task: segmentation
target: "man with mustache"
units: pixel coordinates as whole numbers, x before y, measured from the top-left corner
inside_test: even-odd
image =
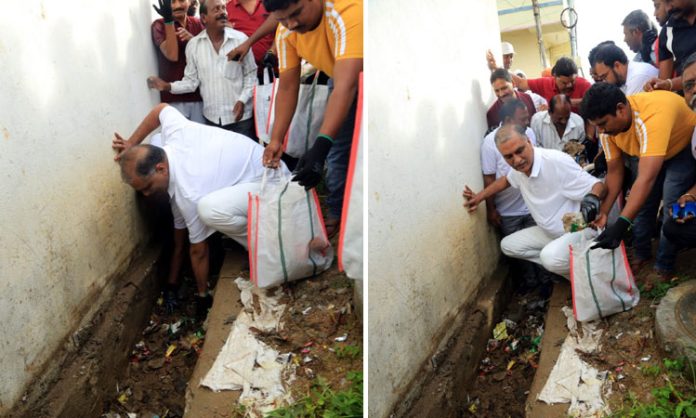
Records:
[[[553,96],[560,94],[564,94],[570,97],[573,111],[578,112],[580,103],[585,92],[589,89],[590,85],[589,81],[577,75],[578,69],[575,63],[571,58],[565,57],[560,57],[551,70],[551,77],[544,77],[533,79],[526,79],[513,75],[513,81],[516,87],[523,91],[530,90],[542,96],[547,102],[551,100]]]
[[[491,86],[497,98],[497,99],[491,106],[487,112],[486,116],[489,130],[498,127],[502,121],[499,114],[504,104],[515,99],[522,101],[527,108],[529,116],[533,115],[536,111],[532,97],[522,92],[515,90],[513,85],[511,73],[507,69],[499,68],[493,70],[490,77]]]
[[[200,86],[203,103],[203,113],[206,124],[220,127],[253,138],[254,134],[252,115],[252,101],[253,87],[256,83],[256,65],[251,54],[238,61],[227,61],[226,54],[247,39],[246,35],[227,26],[227,14],[224,0],[207,0],[201,2],[200,15],[206,29],[190,40],[186,48],[187,63],[183,79],[179,81],[167,82],[157,77],[151,77],[147,80],[153,88],[162,91],[168,91],[174,94],[190,93]]]
[[[159,7],[153,6],[162,17],[154,21],[151,26],[152,39],[157,51],[159,77],[168,82],[179,80],[183,78],[186,65],[185,49],[190,39],[205,29],[202,23],[197,17],[186,15],[191,5],[189,0],[159,0]],[[162,103],[167,103],[174,107],[190,120],[204,124],[202,100],[198,90],[185,94],[175,95],[167,91],[160,91],[160,99]]]
[[[618,220],[607,227],[597,240],[600,248],[617,248],[629,229],[633,230],[633,244],[635,256],[632,262],[635,273],[652,258],[651,239],[656,226],[656,217],[661,202],[666,208],[676,201],[696,180],[696,165],[690,151],[689,146],[696,123],[696,116],[678,95],[663,91],[636,94],[628,97],[616,86],[605,83],[596,83],[585,95],[582,105],[584,115],[598,129],[608,168],[606,179],[608,195],[603,202],[596,223],[599,228],[607,226],[607,216],[622,187],[625,174],[623,156],[637,157],[637,167],[631,167],[631,172],[637,173],[630,194]],[[661,235],[655,262],[655,279],[664,280],[671,278],[674,272],[676,255],[676,247]],[[664,221],[668,221],[669,213],[664,210]]]
[[[667,220],[663,227],[663,232],[666,238],[678,247],[682,248],[687,247],[691,248],[696,247],[696,221],[694,221],[692,215],[688,214],[686,216],[675,219],[671,218]],[[696,52],[690,55],[685,61],[682,75],[684,95],[686,102],[693,111],[696,112]],[[696,202],[696,183],[677,199],[677,203],[683,208],[687,202]],[[696,131],[695,129],[691,142],[691,152],[693,157],[696,158]]]
[[[595,48],[591,53],[592,57],[590,64],[593,70],[595,82],[607,81],[606,82],[620,87],[624,94],[631,95],[643,92],[643,85],[658,74],[658,69],[650,64],[634,60],[630,62],[622,49],[612,43],[602,43]]]
[[[501,242],[501,250],[506,256],[530,261],[542,265],[547,271],[570,278],[568,246],[579,241],[582,234],[574,233],[565,233],[562,220],[564,213],[581,212],[586,222],[593,222],[599,210],[600,200],[607,194],[603,183],[583,170],[569,155],[557,150],[533,147],[522,126],[512,124],[502,126],[495,135],[495,143],[504,160],[513,168],[508,174],[497,179],[476,195],[467,185],[464,190],[465,206],[470,213],[474,212],[480,203],[510,187],[518,188],[536,225],[520,230],[505,237]]]

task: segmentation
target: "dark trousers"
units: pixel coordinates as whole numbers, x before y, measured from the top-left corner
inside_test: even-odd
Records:
[[[254,141],[257,141],[257,138],[255,134],[254,121],[253,116],[252,118],[235,123],[224,125],[220,123],[216,123],[211,121],[206,118],[205,119],[206,124],[210,126],[214,126],[230,131],[246,136]]]

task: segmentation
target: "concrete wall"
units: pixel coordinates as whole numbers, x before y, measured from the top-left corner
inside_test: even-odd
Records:
[[[434,349],[456,313],[474,294],[482,279],[492,272],[498,261],[497,241],[486,223],[484,209],[470,217],[463,207],[461,193],[465,183],[479,191],[482,185],[478,148],[486,128],[485,111],[493,99],[485,57],[486,48],[500,43],[495,0],[408,2],[392,0],[368,2],[369,25],[367,66],[369,154],[368,184],[369,262],[368,272],[369,358],[369,417],[385,418]]]
[[[132,190],[122,183],[109,146],[115,130],[128,136],[158,98],[147,90],[145,79],[157,69],[149,32],[152,16],[149,2],[130,0],[116,3],[81,0],[49,1],[28,0],[4,4],[0,25],[3,29],[0,38],[0,162],[0,262],[0,375],[0,416],[22,396],[30,379],[41,371],[93,304],[110,278],[122,269],[145,236],[135,208]]]

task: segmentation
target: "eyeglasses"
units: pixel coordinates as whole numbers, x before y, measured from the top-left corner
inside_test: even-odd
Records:
[[[691,79],[683,82],[683,90],[686,91],[691,91],[696,85],[696,79]]]

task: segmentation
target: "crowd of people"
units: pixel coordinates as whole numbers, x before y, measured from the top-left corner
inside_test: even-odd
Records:
[[[363,0],[200,0],[199,18],[196,13],[197,0],[158,0],[154,8],[161,17],[152,23],[151,34],[159,65],[159,75],[147,77],[149,87],[159,91],[162,103],[154,107],[128,138],[116,134],[112,144],[124,181],[144,196],[164,203],[170,216],[169,228],[173,243],[163,300],[169,309],[177,309],[177,288],[186,242],[188,238],[191,269],[196,282],[196,317],[204,318],[213,301],[208,286],[211,267],[209,242],[216,230],[247,248],[248,193],[259,191],[265,171],[270,168],[285,173],[307,189],[314,188],[323,178],[328,191],[326,227],[330,237],[337,233],[342,213],[344,189],[354,127],[359,79],[363,64]],[[283,143],[296,110],[303,62],[327,76],[331,91],[316,141],[299,160],[283,159]],[[277,77],[278,89],[275,96],[274,121],[270,142],[265,148],[257,142],[253,114],[253,87],[264,82],[264,70]],[[159,127],[162,131],[143,143]]]
[[[497,99],[487,113],[488,132],[481,145],[481,162],[485,188],[477,194],[466,185],[463,194],[466,208],[472,213],[485,201],[488,221],[502,232],[501,250],[521,266],[514,269],[523,285],[534,286],[554,275],[570,278],[569,245],[579,242],[582,234],[564,229],[563,216],[578,212],[586,225],[600,231],[592,248],[616,249],[625,241],[633,248],[629,258],[634,275],[644,268],[653,269],[643,276],[647,287],[673,278],[679,272],[676,258],[678,250],[696,246],[696,205],[696,174],[696,0],[653,0],[654,16],[662,28],[656,28],[646,13],[640,10],[630,12],[621,23],[626,44],[636,55],[631,59],[612,41],[600,42],[589,54],[591,81],[579,76],[576,61],[565,56],[557,60],[549,76],[529,79],[520,71],[511,71],[515,49],[508,43],[503,43],[503,67],[499,69],[491,51],[486,56],[491,73],[490,82]],[[540,96],[548,108],[541,110],[535,97]]]

